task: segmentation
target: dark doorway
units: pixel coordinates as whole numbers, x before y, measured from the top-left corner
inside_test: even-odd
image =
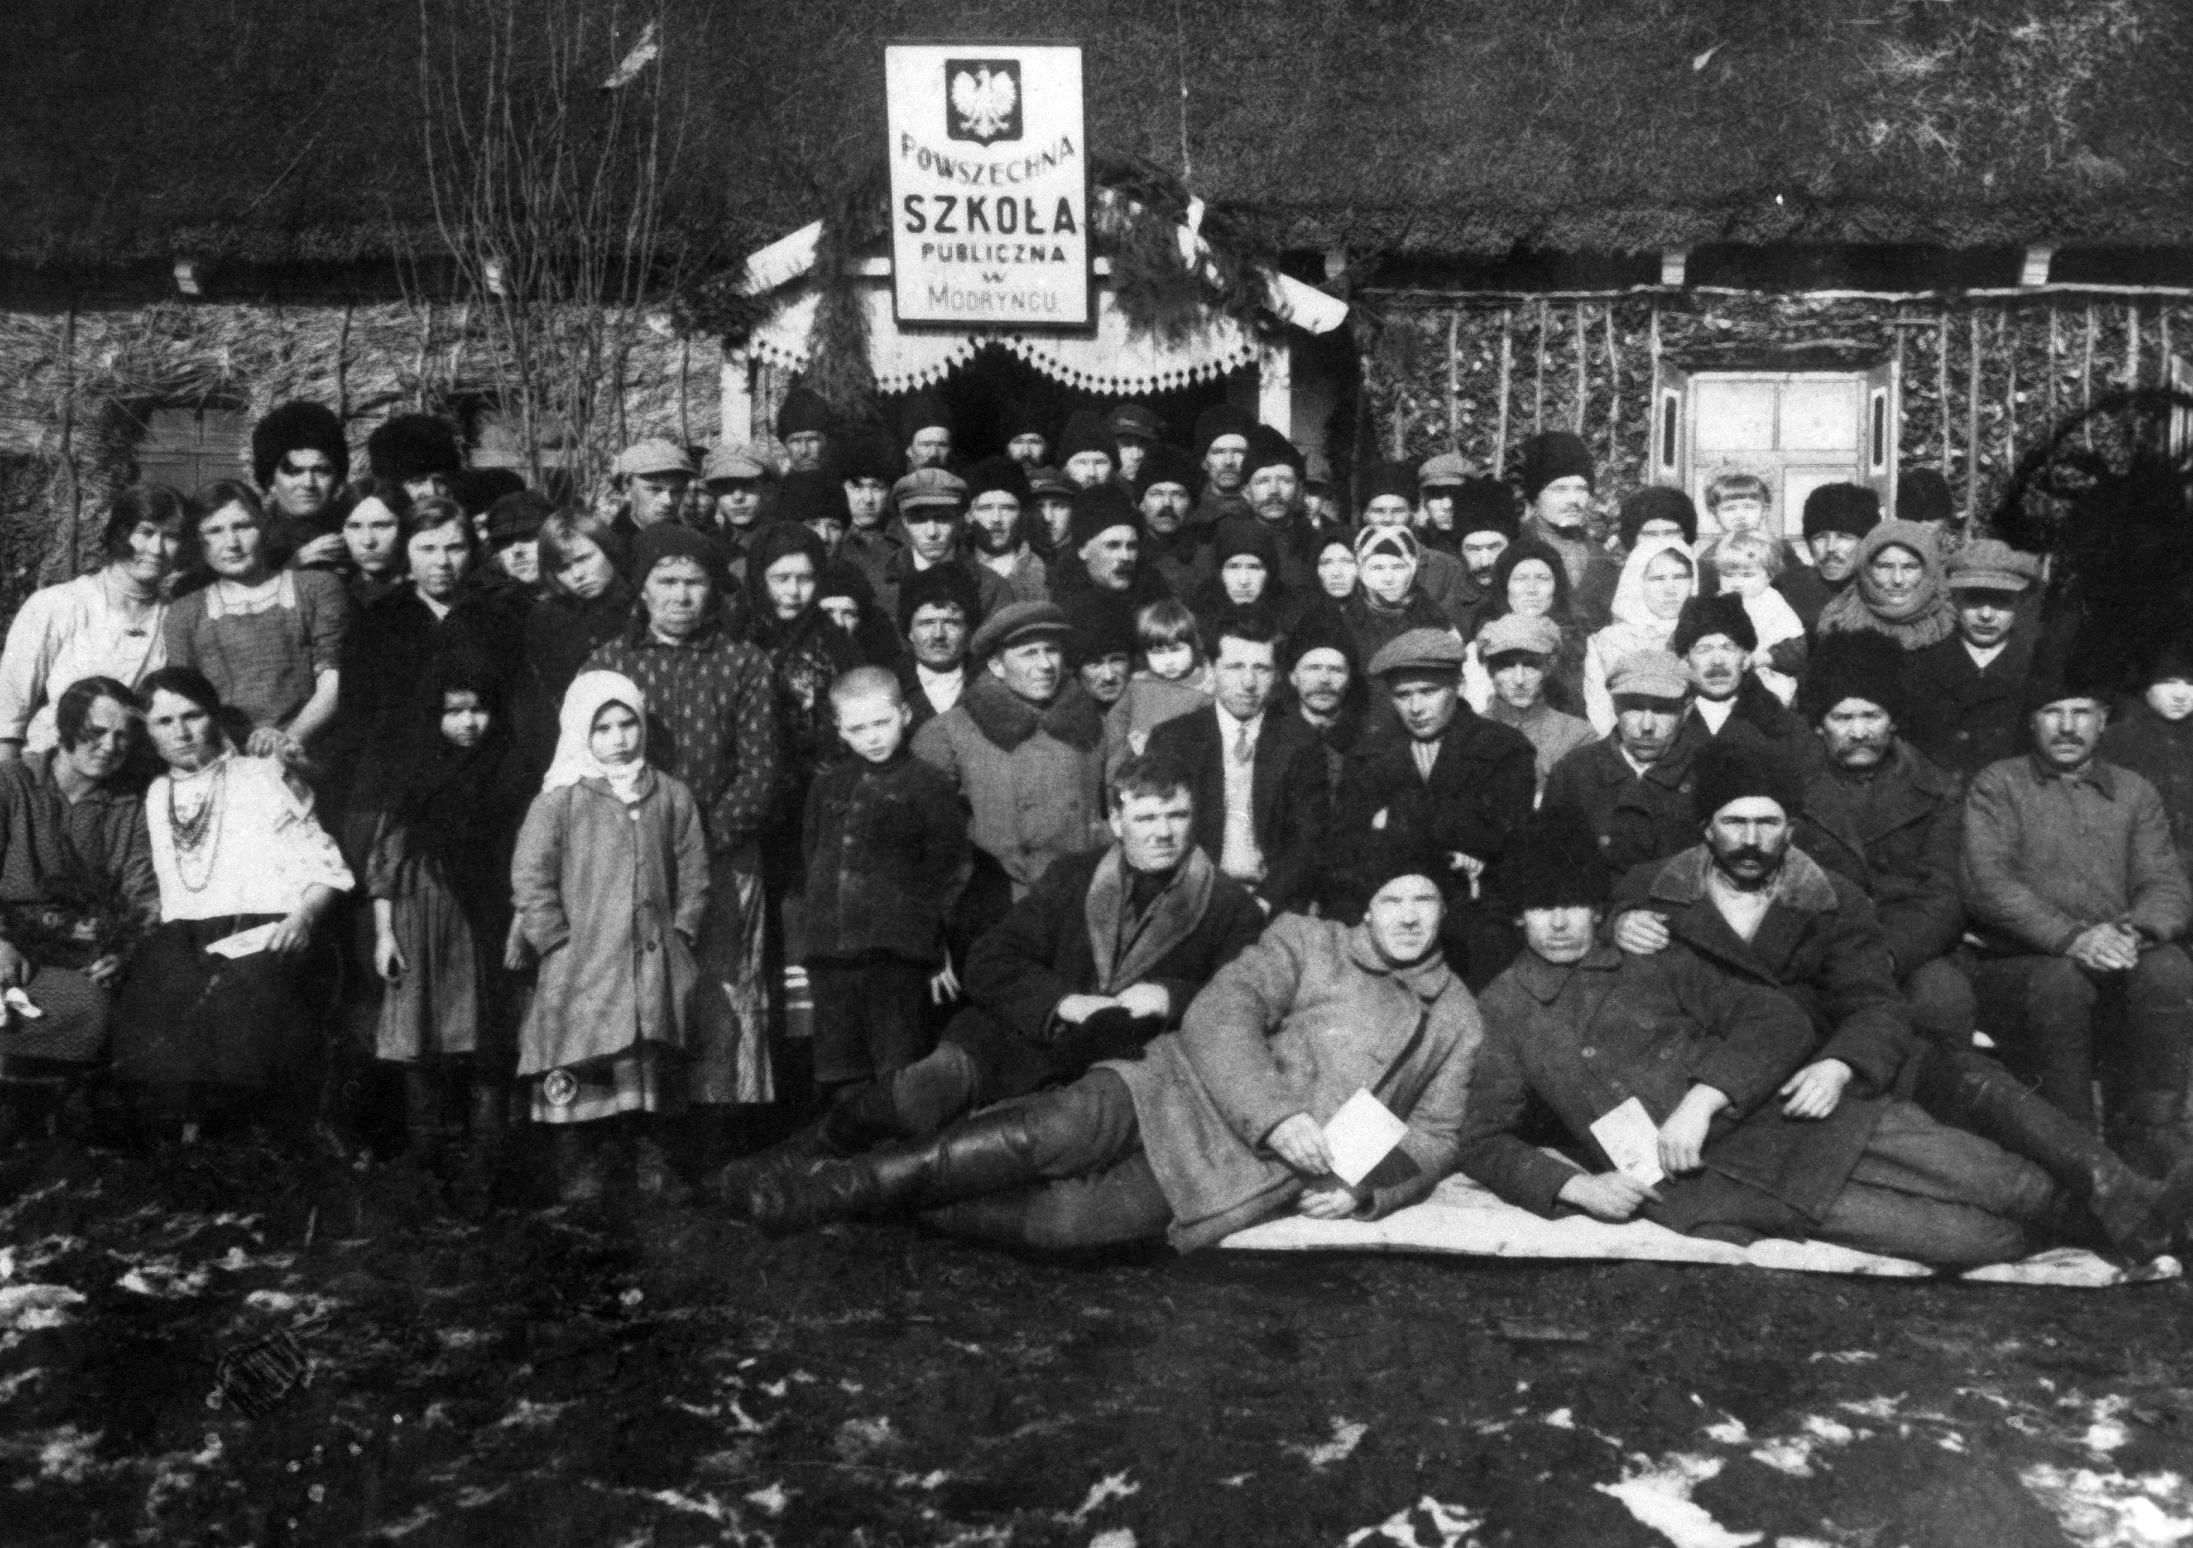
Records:
[[[955,450],[959,459],[972,460],[1004,452],[1002,427],[1007,409],[1034,405],[1055,444],[1069,415],[1082,407],[1104,412],[1122,402],[1135,401],[1151,408],[1165,424],[1167,441],[1188,448],[1196,419],[1205,409],[1233,398],[1254,409],[1254,368],[1173,391],[1131,396],[1105,396],[1079,391],[1041,373],[1004,348],[993,344],[982,349],[935,388],[952,414]],[[893,422],[912,394],[892,394],[882,399],[886,416]],[[1229,380],[1238,383],[1230,395]]]

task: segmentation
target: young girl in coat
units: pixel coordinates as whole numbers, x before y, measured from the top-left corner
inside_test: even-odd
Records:
[[[466,1163],[467,1183],[484,1186],[491,1172],[509,1070],[512,985],[505,950],[511,919],[508,882],[513,844],[531,791],[500,679],[484,657],[466,649],[436,660],[428,674],[410,730],[413,748],[389,808],[378,815],[365,870],[375,928],[374,969],[385,985],[377,1026],[376,1056],[404,1067],[411,1158],[430,1165],[444,1141],[462,1129],[469,1104],[473,1149]]]
[[[519,836],[511,875],[520,928],[540,961],[537,993],[521,1030],[518,1072],[527,1085],[533,1121],[554,1126],[559,1193],[566,1204],[599,1201],[619,1132],[630,1135],[636,1184],[644,1197],[673,1193],[677,1183],[648,1118],[682,1106],[681,1055],[687,1044],[697,972],[693,946],[708,899],[707,853],[697,805],[686,784],[646,764],[646,700],[638,686],[620,673],[596,670],[579,673],[563,697],[556,756]]]

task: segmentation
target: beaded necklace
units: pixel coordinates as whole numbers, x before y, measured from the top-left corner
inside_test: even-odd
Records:
[[[215,766],[205,784],[208,793],[187,817],[181,812],[176,795],[177,779],[171,774],[167,794],[168,819],[173,840],[178,876],[188,892],[203,892],[210,883],[219,847],[225,809],[225,783],[229,760],[223,757]]]

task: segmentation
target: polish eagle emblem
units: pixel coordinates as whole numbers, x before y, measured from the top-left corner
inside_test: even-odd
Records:
[[[950,137],[975,140],[987,144],[1001,139],[1018,139],[1020,96],[1016,69],[1002,61],[953,61],[949,89],[953,120]]]

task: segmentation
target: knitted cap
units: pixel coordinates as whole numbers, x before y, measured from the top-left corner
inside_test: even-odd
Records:
[[[1243,463],[1242,473],[1245,482],[1263,467],[1283,464],[1291,468],[1299,480],[1304,475],[1305,459],[1286,437],[1270,426],[1255,425],[1249,436],[1249,447]]]

